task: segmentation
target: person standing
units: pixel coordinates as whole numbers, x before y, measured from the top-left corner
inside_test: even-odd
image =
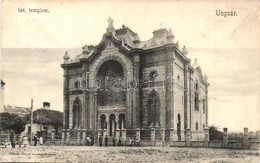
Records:
[[[43,137],[41,135],[39,141],[40,145],[43,145]]]
[[[122,137],[120,135],[118,145],[119,146],[123,145],[122,144],[122,139],[121,141]]]
[[[105,146],[108,146],[108,138],[106,134],[105,139]]]
[[[99,136],[99,143],[100,147],[102,147],[102,143],[103,139],[102,136]]]
[[[93,147],[94,143],[94,138],[92,134],[90,140],[91,138],[91,144]]]
[[[133,141],[131,137],[129,141],[130,147],[132,147],[132,146]]]
[[[113,146],[117,145],[116,144],[116,140],[114,136],[113,138]]]
[[[23,143],[23,138],[20,134],[19,139],[19,147],[20,149]]]
[[[34,146],[37,146],[37,140],[38,142],[37,134],[35,134],[33,139],[34,141]]]
[[[12,148],[15,148],[15,137],[14,132],[11,132],[11,134],[10,139]]]

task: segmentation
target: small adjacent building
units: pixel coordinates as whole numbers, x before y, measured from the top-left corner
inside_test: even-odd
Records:
[[[33,111],[33,124],[31,128],[31,114],[28,115],[24,117],[27,122],[25,129],[25,130],[21,133],[25,135],[27,134],[29,135],[32,128],[32,133],[35,134],[41,132],[42,132],[46,135],[47,135],[51,134],[53,129],[55,129],[56,134],[61,133],[62,131],[62,125],[63,113],[59,111],[53,110],[50,109],[50,103],[44,102],[44,107]]]

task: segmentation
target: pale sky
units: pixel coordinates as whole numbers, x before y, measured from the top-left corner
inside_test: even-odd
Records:
[[[212,2],[200,1],[195,2],[171,1],[135,1],[131,2],[121,1],[62,1],[37,1],[33,2],[27,1],[20,2],[15,0],[2,2],[2,40],[1,63],[2,78],[6,82],[5,91],[5,104],[28,107],[30,106],[30,99],[34,98],[35,108],[41,107],[43,101],[51,101],[51,108],[62,111],[63,107],[63,82],[63,71],[60,65],[63,61],[63,53],[67,50],[72,59],[81,52],[81,47],[86,44],[98,45],[106,30],[108,17],[113,18],[115,29],[120,28],[124,24],[138,34],[141,40],[147,40],[151,38],[154,30],[161,28],[171,28],[175,36],[175,41],[179,41],[180,47],[186,45],[189,51],[188,57],[194,62],[196,57],[203,73],[207,74],[209,84],[209,125],[213,124],[222,128],[227,126],[230,131],[242,131],[244,127],[249,127],[249,130],[258,130],[260,125],[259,119],[260,111],[260,94],[259,90],[260,82],[260,34],[259,1],[233,1],[232,3],[211,1]],[[216,10],[229,11],[236,11],[237,16],[229,17],[216,16]],[[47,8],[50,13],[29,13],[28,8]],[[27,13],[19,13],[18,8],[25,8]]]

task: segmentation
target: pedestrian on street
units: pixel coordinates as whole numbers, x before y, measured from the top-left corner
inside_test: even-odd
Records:
[[[34,141],[34,146],[37,146],[37,140],[38,142],[37,134],[35,134],[33,139]]]
[[[116,146],[116,140],[114,136],[113,139],[113,146]]]
[[[14,132],[11,132],[11,134],[10,139],[12,148],[15,148],[15,137]]]
[[[131,137],[129,141],[130,147],[132,147],[133,141]]]
[[[103,139],[102,136],[99,136],[99,146],[102,147],[102,143]]]
[[[94,139],[93,134],[90,139],[91,139],[91,144],[93,147],[94,143]]]
[[[19,147],[20,149],[23,143],[23,138],[20,134],[19,139]]]
[[[41,135],[39,141],[40,145],[43,145],[43,137]]]
[[[8,142],[9,141],[5,140],[4,145],[5,148],[7,148],[8,144]]]
[[[120,135],[118,145],[119,146],[123,145],[122,144],[122,139],[121,141],[122,137]]]
[[[108,138],[106,134],[105,139],[105,146],[108,146]]]

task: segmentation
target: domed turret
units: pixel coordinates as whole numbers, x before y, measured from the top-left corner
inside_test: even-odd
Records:
[[[69,60],[70,58],[67,51],[66,51],[63,57],[64,61],[65,64],[69,63]]]
[[[182,51],[182,52],[186,57],[188,53],[186,46],[184,44]]]
[[[83,51],[81,52],[84,54],[89,54],[90,51],[89,50],[88,46],[86,45],[82,47]]]
[[[179,50],[179,42],[177,40],[176,45],[176,46]]]
[[[204,80],[207,81],[208,79],[207,75],[205,73],[204,78]]]
[[[133,40],[134,45],[137,47],[139,47],[140,41],[140,39],[138,35],[135,35],[134,39]]]
[[[173,33],[171,29],[169,29],[169,30],[166,37],[168,42],[169,43],[173,43],[174,41],[173,42],[174,37]]]

